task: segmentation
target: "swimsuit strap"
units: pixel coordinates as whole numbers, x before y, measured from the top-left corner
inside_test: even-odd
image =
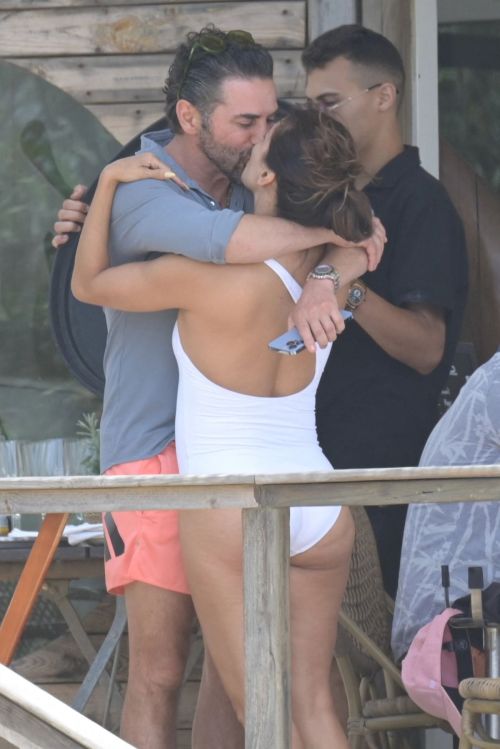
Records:
[[[301,294],[303,289],[302,287],[285,267],[275,259],[270,259],[265,261],[265,264],[278,275],[287,289],[294,302],[297,302]]]

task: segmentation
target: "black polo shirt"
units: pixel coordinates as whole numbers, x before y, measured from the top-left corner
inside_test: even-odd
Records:
[[[388,239],[382,260],[377,270],[362,277],[369,288],[394,305],[401,306],[411,303],[433,304],[443,310],[446,322],[446,344],[443,359],[433,372],[424,376],[385,353],[355,321],[349,321],[345,331],[334,345],[317,394],[317,424],[320,444],[335,468],[410,466],[417,464],[426,439],[437,419],[437,399],[448,374],[461,327],[467,288],[467,258],[462,224],[442,185],[421,167],[417,148],[407,146],[403,152],[387,164],[365,189],[375,212],[386,228]]]

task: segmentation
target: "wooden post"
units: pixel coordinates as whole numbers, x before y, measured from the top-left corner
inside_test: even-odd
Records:
[[[245,627],[246,677],[245,733],[245,749],[288,749],[291,745],[290,652],[289,633],[289,508],[279,510],[263,508],[254,510],[243,510]]]
[[[362,10],[362,24],[387,37],[398,49],[402,57],[406,73],[406,83],[405,92],[400,112],[400,116],[404,139],[406,143],[414,143],[412,128],[412,103],[414,78],[413,41],[413,23],[412,10],[414,0],[362,0],[361,6]]]
[[[308,43],[321,34],[340,25],[354,23],[357,21],[357,0],[317,0],[307,0],[308,18]]]

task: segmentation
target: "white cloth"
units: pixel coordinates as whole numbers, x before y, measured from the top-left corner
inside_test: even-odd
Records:
[[[104,538],[102,523],[83,523],[76,525],[66,525],[63,532],[62,537],[67,538],[69,545],[75,545],[90,540],[96,540]],[[7,543],[11,540],[27,540],[36,538],[39,531],[30,531],[14,528],[7,536],[1,539]]]
[[[392,636],[392,647],[396,660],[404,655],[417,631],[445,608],[444,594],[441,584],[441,565],[450,565],[450,601],[468,593],[467,569],[470,565],[483,567],[485,586],[495,579],[500,581],[500,502],[475,502],[450,504],[413,504],[409,506],[405,527]],[[421,457],[420,466],[431,466],[481,464],[485,465],[500,463],[500,353],[496,353],[491,359],[473,373],[452,406],[443,416],[429,437]]]
[[[216,473],[263,474],[333,470],[317,442],[315,419],[315,396],[317,387],[331,348],[317,349],[315,373],[312,381],[302,390],[289,396],[275,397],[263,397],[244,394],[226,389],[211,381],[196,368],[184,351],[176,324],[173,336],[173,346],[179,369],[179,381],[176,424],[176,448],[180,472],[184,474],[212,474]],[[291,508],[290,518],[292,555],[306,550],[319,541],[335,523],[341,508],[332,507]],[[298,299],[302,289],[286,269],[275,261],[267,261],[267,265],[279,275],[294,301]]]

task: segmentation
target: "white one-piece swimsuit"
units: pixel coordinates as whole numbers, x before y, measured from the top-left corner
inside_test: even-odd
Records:
[[[179,369],[179,381],[175,430],[177,457],[181,474],[268,474],[333,470],[318,444],[315,421],[315,393],[330,351],[330,346],[324,349],[317,348],[315,372],[312,381],[302,390],[287,396],[265,397],[242,394],[225,388],[211,381],[197,369],[184,351],[176,323],[173,334],[173,346]],[[340,506],[292,507],[290,514],[290,547],[292,556],[307,550],[317,543],[332,527],[340,514]],[[266,263],[281,279],[294,301],[299,298],[302,288],[286,269],[274,259]]]

